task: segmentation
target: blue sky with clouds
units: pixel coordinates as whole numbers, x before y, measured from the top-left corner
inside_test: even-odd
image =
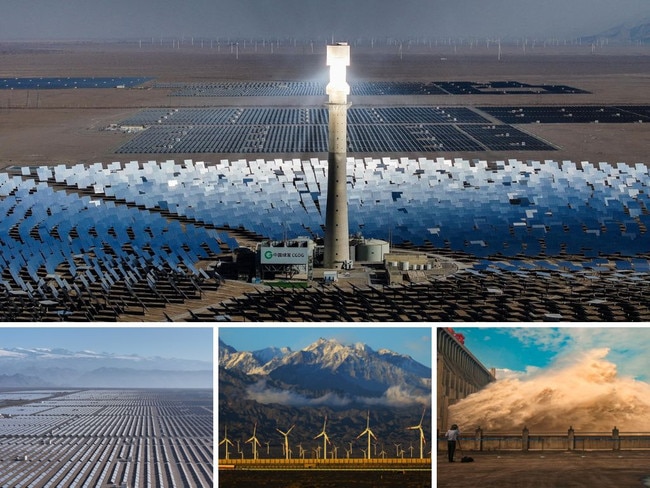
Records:
[[[650,327],[591,326],[587,327],[470,327],[454,327],[455,331],[465,335],[465,346],[487,367],[522,372],[548,367],[558,361],[570,361],[572,357],[593,349],[608,348],[609,352],[606,359],[616,365],[619,375],[629,376],[642,381],[650,381],[650,361],[648,353],[650,349]]]
[[[213,327],[150,327],[144,326],[110,327],[92,326],[94,327],[0,327],[0,348],[61,348],[76,352],[84,350],[117,354],[134,354],[145,357],[159,356],[166,358],[191,359],[213,362]]]
[[[365,343],[375,350],[385,348],[401,354],[406,354],[422,364],[431,367],[432,361],[432,330],[430,326],[424,327],[385,327],[381,326],[363,327],[311,327],[301,325],[294,327],[275,326],[257,327],[220,327],[218,336],[227,344],[240,351],[248,351],[257,350],[272,346],[279,347],[287,346],[296,351],[306,347],[321,337],[328,339],[336,339],[345,344],[350,344],[360,342]]]

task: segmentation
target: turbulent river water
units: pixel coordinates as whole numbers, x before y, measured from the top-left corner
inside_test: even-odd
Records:
[[[566,431],[571,425],[576,431],[605,432],[616,427],[622,431],[633,432],[650,432],[650,384],[618,375],[616,365],[606,359],[608,348],[592,350],[577,357],[570,363],[565,362],[522,378],[509,378],[496,381],[484,389],[462,400],[450,408],[451,421],[457,423],[465,432],[481,426],[484,430],[497,431],[519,431],[525,427],[537,432]]]

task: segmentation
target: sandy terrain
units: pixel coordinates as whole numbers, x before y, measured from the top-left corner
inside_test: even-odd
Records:
[[[513,80],[536,84],[564,84],[591,91],[582,95],[434,96],[351,97],[352,105],[437,105],[458,106],[497,105],[644,104],[650,77],[650,47],[603,48],[594,53],[585,46],[541,48],[524,53],[513,45],[504,49],[501,61],[497,60],[494,49],[462,46],[455,51],[449,46],[417,46],[404,50],[400,57],[393,46],[375,49],[353,46],[349,80],[431,81],[450,80],[490,81]],[[164,158],[155,154],[115,155],[114,150],[133,136],[100,130],[145,107],[301,105],[321,106],[327,97],[291,100],[277,97],[218,98],[170,97],[167,89],[151,89],[146,85],[135,89],[28,90],[0,90],[0,166],[47,164]],[[270,54],[269,46],[240,46],[237,57],[225,43],[217,48],[183,45],[180,49],[140,44],[0,44],[0,77],[55,76],[146,76],[161,81],[219,81],[310,80],[327,78],[324,46],[316,46],[313,54],[308,46],[279,46]],[[527,152],[434,153],[436,156],[476,158],[492,160],[504,158],[642,162],[648,162],[650,151],[650,124],[564,124],[560,125],[525,125],[521,128],[555,145],[559,151]],[[210,161],[226,158],[235,159],[238,155],[216,154],[173,155],[177,161],[188,157]]]

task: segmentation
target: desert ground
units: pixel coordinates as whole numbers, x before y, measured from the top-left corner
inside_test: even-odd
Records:
[[[321,106],[327,101],[324,97],[170,97],[171,89],[151,88],[154,82],[283,81],[326,80],[325,45],[317,46],[278,44],[271,53],[268,45],[241,44],[236,54],[222,41],[219,47],[185,43],[178,48],[155,44],[123,43],[0,43],[0,77],[99,76],[138,76],[154,78],[151,82],[134,89],[0,90],[0,167],[87,162],[107,162],[129,159],[148,160],[162,157],[155,154],[116,155],[114,151],[134,135],[101,130],[142,109],[152,107]],[[533,84],[563,84],[586,90],[588,94],[562,95],[477,95],[349,97],[353,106],[395,106],[408,105],[451,106],[644,104],[650,78],[650,47],[637,46],[617,47],[601,46],[593,52],[590,46],[541,46],[524,52],[517,46],[504,46],[500,61],[494,47],[434,45],[415,45],[398,53],[396,46],[373,47],[352,45],[351,50],[352,63],[348,71],[348,81],[489,81],[512,80]],[[546,159],[601,162],[647,162],[650,151],[650,127],[642,124],[527,124],[521,128],[557,147],[557,151],[451,153],[439,152],[435,156],[493,160],[510,158],[542,160]],[[251,156],[232,154],[176,154],[176,161],[189,157],[207,162]],[[271,158],[301,156],[273,154]]]

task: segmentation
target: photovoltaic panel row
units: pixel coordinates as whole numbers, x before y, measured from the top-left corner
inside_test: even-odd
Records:
[[[508,125],[473,125],[463,124],[458,127],[490,150],[498,151],[515,150],[555,150],[554,147],[525,132]]]
[[[348,110],[348,119],[350,124],[400,124],[423,123],[440,123],[444,124],[455,123],[484,123],[489,121],[486,118],[467,108],[445,107],[399,107],[377,108],[357,108],[353,107]]]
[[[476,107],[507,124],[552,123],[629,123],[650,122],[650,107],[646,106],[627,107],[609,106],[508,106],[504,107]]]
[[[439,95],[528,94],[568,94],[589,93],[583,90],[564,85],[531,85],[514,81],[471,82],[465,81],[448,82],[442,81],[426,82],[390,81],[377,81],[373,82],[350,82],[350,94],[354,96],[409,95]],[[249,82],[177,83],[157,82],[153,87],[174,90],[171,96],[200,97],[272,96],[324,96],[327,82],[298,82],[276,81],[274,82]]]
[[[362,125],[348,126],[349,137],[348,142],[350,151],[357,152],[388,152],[449,151],[453,150],[462,151],[481,151],[485,149],[452,125],[431,125],[419,124],[417,125]]]
[[[184,108],[180,109],[174,108],[168,108],[166,109],[145,109],[121,121],[119,125],[142,125],[146,126],[153,125],[212,125],[232,123],[236,123],[243,110],[236,108]]]
[[[327,109],[269,108],[194,109],[146,110],[127,120],[128,124],[152,122],[151,126],[118,149],[118,153],[168,154],[191,153],[327,152],[328,148],[327,128],[328,114]],[[488,149],[549,150],[553,148],[529,135],[506,125],[489,125],[487,120],[470,109],[451,107],[399,107],[395,108],[353,108],[349,110],[348,147],[351,152],[375,152],[452,151],[482,151]],[[161,113],[168,114],[160,120]],[[477,128],[471,128],[471,124],[477,124]],[[225,121],[221,124],[212,122]]]
[[[193,127],[153,126],[119,148],[116,152],[126,154],[149,154],[153,153],[168,154],[191,153],[261,153],[284,152],[328,152],[328,133],[326,125],[295,125],[227,126],[197,126]],[[489,144],[483,146],[453,125],[417,124],[406,125],[388,124],[360,124],[348,126],[348,150],[356,152],[377,152],[452,151],[481,151],[489,148]],[[536,148],[532,144],[527,147],[519,147],[523,150]]]
[[[524,95],[528,94],[532,95],[549,94],[584,94],[590,92],[564,85],[533,85],[512,81],[473,82],[463,81],[452,81],[450,82],[435,82],[438,87],[446,93],[456,95]]]
[[[328,120],[328,114],[326,109],[294,108],[255,108],[253,109],[242,109],[235,123],[239,124],[252,125],[260,124],[279,125],[316,124],[327,124]]]
[[[171,108],[167,109],[145,109],[119,122],[122,126],[135,125],[184,125],[189,126],[202,125],[240,124],[245,125],[265,124],[272,125],[295,124],[328,124],[329,116],[326,108]],[[443,124],[458,123],[488,123],[487,119],[471,109],[462,107],[390,107],[378,108],[353,106],[348,111],[348,121],[352,124],[386,124],[439,123]]]
[[[33,77],[31,78],[0,78],[0,89],[63,89],[86,88],[103,88],[132,87],[140,85],[152,79],[145,77]]]
[[[212,83],[189,84],[167,83],[157,83],[153,86],[157,88],[166,88],[173,89],[172,96],[198,97],[228,97],[251,96],[312,96],[325,95],[325,83],[315,82],[279,82],[240,82],[222,83],[218,82]]]
[[[180,129],[172,126],[152,127],[118,149],[117,153],[159,153],[163,154],[186,153],[244,153],[267,152],[326,152],[328,143],[327,128],[322,125],[280,125],[276,126],[200,126]]]

